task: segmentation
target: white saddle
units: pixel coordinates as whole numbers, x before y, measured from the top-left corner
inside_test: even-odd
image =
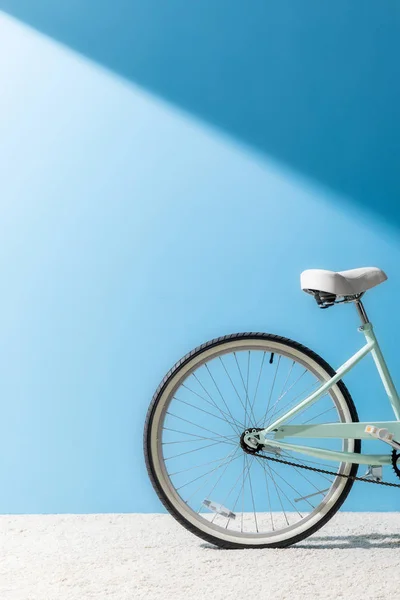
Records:
[[[363,267],[339,272],[317,269],[313,269],[307,270],[301,273],[301,286],[302,290],[313,290],[330,293],[339,296],[348,296],[362,293],[385,281],[387,277],[383,271],[375,267]]]

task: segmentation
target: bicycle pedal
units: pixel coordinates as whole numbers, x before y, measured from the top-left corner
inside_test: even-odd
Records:
[[[384,428],[379,428],[373,425],[366,425],[365,432],[369,434],[374,438],[382,441],[394,448],[400,450],[400,444],[393,439],[393,435],[388,429]]]

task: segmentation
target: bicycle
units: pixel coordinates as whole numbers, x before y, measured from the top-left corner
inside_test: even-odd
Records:
[[[355,480],[396,487],[400,485],[382,481],[382,467],[390,464],[400,478],[400,415],[400,400],[361,299],[365,292],[386,280],[386,274],[378,268],[368,267],[338,272],[314,269],[301,273],[301,288],[313,296],[319,306],[324,309],[343,303],[354,303],[361,321],[359,329],[366,338],[366,344],[336,371],[312,350],[290,339],[266,333],[239,333],[214,339],[194,349],[181,359],[166,375],[155,392],[147,413],[144,434],[144,455],[149,476],[155,490],[168,512],[193,534],[222,548],[247,548],[286,547],[311,535],[331,519],[345,501]],[[372,355],[395,416],[393,421],[359,422],[356,407],[341,378],[368,354]],[[385,451],[380,454],[365,454],[360,451],[362,439],[376,440]],[[367,473],[361,477],[357,476],[358,465],[368,465]]]

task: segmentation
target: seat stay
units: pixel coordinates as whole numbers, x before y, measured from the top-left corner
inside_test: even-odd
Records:
[[[377,340],[371,323],[367,323],[360,328],[364,333],[367,340],[375,342],[374,343],[371,354],[391,405],[397,420],[400,420],[400,400],[396,388]]]
[[[292,418],[297,414],[315,402],[331,388],[356,364],[374,348],[375,342],[374,340],[370,340],[357,352],[337,370],[336,374],[319,387],[318,389],[279,418],[278,418],[261,432],[265,435],[277,428],[286,421]]]
[[[276,430],[286,422],[291,419],[314,403],[330,389],[365,356],[371,352],[379,374],[393,410],[395,418],[400,422],[400,400],[396,389],[374,333],[372,323],[367,322],[358,328],[365,336],[367,343],[337,370],[336,374],[323,384],[314,392],[266,427],[260,432],[265,436],[271,432]],[[399,440],[400,442],[400,435],[398,435]]]
[[[365,454],[332,450],[295,444],[283,441],[284,438],[336,439],[371,439],[371,434],[366,431],[366,427],[371,425],[379,430],[387,430],[391,434],[393,442],[400,443],[400,400],[374,333],[372,324],[367,320],[365,312],[358,307],[363,323],[359,328],[368,342],[338,369],[335,375],[325,382],[315,391],[265,428],[257,431],[256,435],[260,443],[266,451],[270,447],[304,454],[326,460],[373,465],[384,465],[391,464],[391,455]],[[396,420],[390,421],[361,422],[306,424],[291,425],[287,422],[314,403],[330,389],[365,356],[371,352],[386,392],[393,409]]]

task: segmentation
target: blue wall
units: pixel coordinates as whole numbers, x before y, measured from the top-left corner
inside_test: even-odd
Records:
[[[400,186],[398,173],[400,121],[399,66],[400,8],[393,2],[262,2],[155,2],[67,2],[0,0],[0,37],[3,51],[0,60],[1,192],[0,207],[2,291],[0,297],[1,337],[0,512],[150,512],[163,510],[146,478],[141,443],[144,417],[153,392],[165,372],[182,354],[211,337],[242,330],[270,331],[294,338],[312,347],[335,366],[360,345],[356,316],[348,306],[319,312],[311,300],[299,291],[299,273],[309,267],[342,269],[374,264],[387,270],[389,281],[367,295],[366,303],[396,379],[397,355],[392,331],[399,325],[394,303],[400,292]],[[369,361],[346,379],[363,419],[390,418],[390,410]],[[349,510],[397,510],[396,493],[359,485],[345,504]]]

